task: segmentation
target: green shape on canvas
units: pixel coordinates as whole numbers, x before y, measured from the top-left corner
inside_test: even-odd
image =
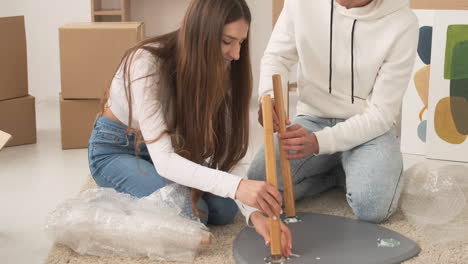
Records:
[[[451,80],[450,83],[450,96],[453,97],[462,97],[468,100],[468,77],[467,79]]]
[[[468,53],[466,44],[468,40],[468,25],[449,25],[447,31],[447,40],[446,47],[445,58],[444,79],[463,79],[468,78],[468,67],[463,67],[463,65],[466,65],[468,60]],[[456,45],[460,43],[460,45]]]

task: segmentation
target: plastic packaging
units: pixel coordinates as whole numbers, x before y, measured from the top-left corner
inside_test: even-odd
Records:
[[[149,196],[141,199],[137,199],[127,194],[119,193],[112,189],[104,188],[90,189],[80,194],[77,198],[66,201],[50,214],[47,221],[46,232],[58,243],[66,245],[78,253],[100,256],[124,256],[131,257],[146,256],[153,260],[193,261],[200,250],[206,248],[211,243],[212,235],[202,223],[191,220],[179,215],[183,211],[186,204],[191,204],[187,195],[188,188],[176,184],[172,184],[161,189]]]
[[[418,231],[434,244],[444,243],[454,241],[468,241],[468,167],[463,165],[458,165],[436,166],[435,164],[427,162],[421,162],[408,169],[405,174],[405,186],[402,193],[402,199],[401,208],[408,221],[414,225]]]

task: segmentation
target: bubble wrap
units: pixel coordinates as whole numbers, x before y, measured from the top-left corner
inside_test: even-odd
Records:
[[[468,167],[463,165],[450,165],[438,167],[431,163],[427,162],[421,162],[408,169],[405,173],[405,186],[402,193],[402,198],[401,207],[402,211],[409,221],[425,236],[434,244],[444,243],[454,241],[468,241]]]
[[[200,250],[207,247],[213,238],[204,224],[187,218],[194,218],[187,213],[187,206],[191,204],[190,200],[189,189],[176,184],[172,184],[161,189],[146,198],[138,199],[126,194],[119,193],[112,189],[106,188],[91,189],[84,192],[76,198],[68,200],[60,205],[47,217],[46,232],[58,243],[66,245],[78,253],[100,256],[123,256],[132,257],[145,256],[157,260],[167,260],[192,262]]]

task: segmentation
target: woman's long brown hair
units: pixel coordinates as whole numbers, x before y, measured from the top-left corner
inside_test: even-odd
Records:
[[[228,171],[245,156],[248,147],[249,129],[249,106],[252,90],[252,78],[249,48],[249,36],[242,44],[239,61],[234,61],[227,72],[221,49],[224,25],[243,19],[250,25],[251,15],[245,0],[192,0],[189,6],[181,26],[178,30],[165,35],[146,40],[128,51],[123,60],[124,80],[129,109],[128,124],[132,124],[132,97],[130,77],[130,65],[137,50],[142,49],[150,52],[158,63],[159,67],[154,74],[159,75],[159,82],[154,84],[154,89],[158,89],[156,100],[161,104],[160,110],[167,126],[166,132],[171,138],[172,144],[176,153],[198,164],[206,163],[211,168]],[[192,194],[193,204],[202,194],[195,189]],[[103,101],[103,106],[107,101],[109,91],[107,91]],[[157,139],[146,139],[145,143],[151,143],[157,140]],[[129,125],[129,133],[135,133]],[[136,151],[140,144],[136,143]]]

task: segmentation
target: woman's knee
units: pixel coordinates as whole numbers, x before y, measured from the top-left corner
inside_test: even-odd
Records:
[[[198,209],[202,211],[205,214],[200,215],[200,221],[204,224],[206,225],[208,222],[208,215],[209,209],[207,203],[202,199],[200,199],[197,203],[197,205]]]
[[[224,198],[218,197],[216,198],[212,198],[206,201],[208,205],[209,212],[208,217],[208,224],[215,225],[224,225],[232,223],[238,211],[237,205],[233,200],[229,198]]]

